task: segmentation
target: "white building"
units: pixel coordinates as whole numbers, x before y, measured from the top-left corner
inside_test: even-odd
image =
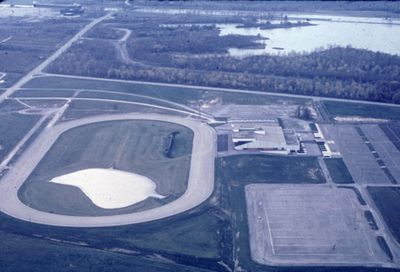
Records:
[[[263,122],[262,120],[253,122],[231,122],[232,130],[232,140],[236,150],[258,150],[272,153],[287,154],[291,152],[297,152],[300,148],[300,144],[297,137],[293,131],[288,131],[284,132],[277,119],[273,120],[275,121],[270,120],[267,122]]]

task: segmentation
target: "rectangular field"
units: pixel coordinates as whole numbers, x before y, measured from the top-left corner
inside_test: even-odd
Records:
[[[381,187],[369,186],[367,189],[374,202],[386,223],[390,231],[395,239],[400,243],[400,187]]]
[[[327,101],[322,101],[328,113],[330,118],[333,119],[336,117],[356,116],[364,118],[372,118],[392,120],[400,120],[400,107],[396,106],[387,105],[373,105],[358,103],[347,102]]]
[[[382,169],[371,151],[368,147],[366,143],[359,134],[354,125],[324,125],[323,128],[330,139],[334,140],[352,177],[356,183],[363,184],[392,184],[388,177]]]
[[[347,168],[342,159],[338,158],[330,158],[328,159],[324,159],[326,165],[328,169],[334,183],[341,184],[345,184],[354,183],[354,181],[350,173]]]
[[[362,265],[383,264],[389,260],[376,241],[376,236],[369,226],[364,216],[363,211],[357,203],[356,196],[351,190],[341,189],[318,185],[280,185],[252,184],[245,187],[250,239],[251,257],[258,263],[269,265]]]

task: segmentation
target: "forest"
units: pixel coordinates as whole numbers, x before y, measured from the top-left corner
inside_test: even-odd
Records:
[[[116,18],[112,23],[108,23],[108,30],[101,25],[88,35],[94,39],[84,40],[74,46],[55,63],[50,67],[49,72],[89,76],[195,85],[245,89],[272,92],[356,99],[385,102],[400,103],[400,57],[393,55],[348,47],[321,48],[310,53],[291,53],[287,55],[272,55],[252,56],[240,58],[229,56],[228,48],[258,48],[262,45],[256,41],[262,39],[257,36],[241,36],[235,35],[219,36],[218,23],[233,21],[233,17],[219,17],[218,21],[208,20],[209,24],[204,24],[207,20],[207,16],[159,16],[142,15],[130,18]],[[116,30],[123,23],[124,27],[133,31],[124,45],[131,61],[123,61],[119,53]],[[107,37],[107,40],[95,38],[96,36]]]

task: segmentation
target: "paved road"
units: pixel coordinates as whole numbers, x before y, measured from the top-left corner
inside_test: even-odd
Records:
[[[0,211],[18,219],[37,223],[57,226],[80,227],[101,227],[133,224],[146,222],[164,218],[178,214],[198,206],[212,194],[214,186],[214,158],[216,154],[216,138],[215,131],[206,124],[193,119],[153,114],[119,114],[90,117],[63,123],[47,129],[34,141],[2,179],[0,183]],[[70,216],[48,213],[33,209],[27,206],[20,201],[17,194],[19,189],[60,135],[71,128],[91,123],[115,120],[152,120],[172,122],[185,126],[193,130],[194,136],[190,170],[187,190],[180,198],[163,206],[145,211],[128,214],[108,216]]]
[[[53,54],[40,64],[28,73],[1,95],[0,96],[0,104],[5,99],[11,95],[30,80],[32,79],[34,75],[41,73],[45,68],[62,54],[71,47],[73,43],[80,39],[80,38],[97,24],[104,20],[110,18],[114,13],[109,13],[104,16],[94,20],[83,28],[74,36],[67,42],[63,46],[56,50]]]

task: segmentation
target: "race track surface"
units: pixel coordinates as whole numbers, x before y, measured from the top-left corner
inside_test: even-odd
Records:
[[[184,212],[197,206],[206,200],[212,194],[214,187],[214,159],[216,152],[216,136],[214,130],[206,124],[194,119],[154,114],[131,114],[125,114],[96,116],[65,122],[44,130],[32,144],[28,147],[17,161],[0,181],[0,211],[18,219],[41,224],[71,227],[101,227],[125,225],[152,221],[172,216]],[[126,214],[107,216],[71,216],[48,213],[30,208],[20,201],[18,197],[18,191],[25,181],[62,133],[75,127],[103,121],[116,121],[119,120],[152,120],[176,123],[190,128],[194,133],[192,154],[187,191],[180,198],[163,206],[144,211]]]

